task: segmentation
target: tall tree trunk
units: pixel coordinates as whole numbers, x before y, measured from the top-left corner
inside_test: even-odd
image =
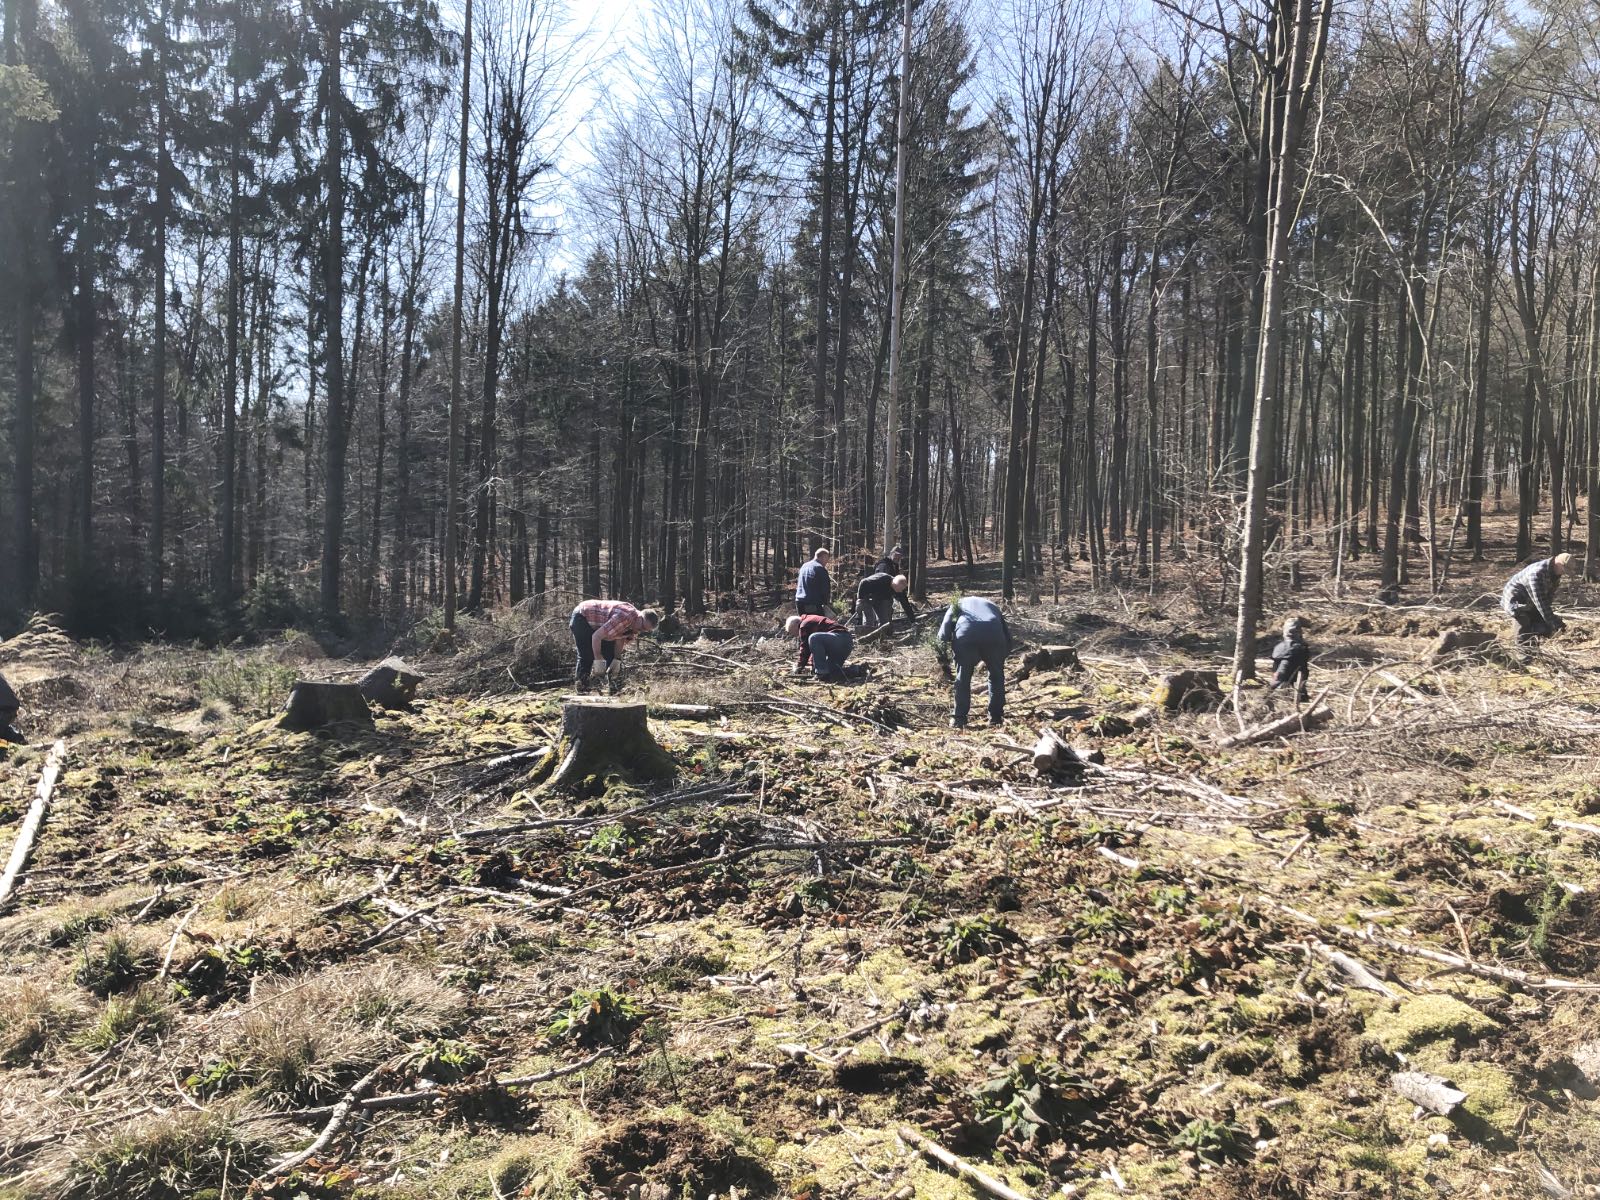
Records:
[[[1255,678],[1255,638],[1261,614],[1266,504],[1272,473],[1283,333],[1289,233],[1293,218],[1298,150],[1305,117],[1316,88],[1316,78],[1332,0],[1285,0],[1283,16],[1293,18],[1272,64],[1274,91],[1268,102],[1281,107],[1273,127],[1279,134],[1273,150],[1273,194],[1269,217],[1268,253],[1263,281],[1262,321],[1241,555],[1241,576],[1233,669],[1236,682]]]
[[[344,249],[343,242],[344,202],[343,186],[342,71],[342,9],[336,0],[325,8],[323,87],[327,112],[324,168],[327,205],[324,258],[325,356],[325,388],[326,392],[324,510],[320,597],[323,618],[332,622],[339,619],[343,529],[345,514],[345,475],[348,426],[345,411],[343,340]]]

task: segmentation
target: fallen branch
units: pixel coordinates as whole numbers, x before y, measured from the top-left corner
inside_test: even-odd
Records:
[[[1553,818],[1548,818],[1548,824],[1554,827],[1592,837],[1600,837],[1600,825]],[[1513,805],[1503,800],[1497,799],[1493,801],[1495,807],[1509,814],[1534,823],[1544,823],[1547,819],[1528,809]]]
[[[319,1135],[308,1147],[279,1161],[267,1169],[263,1177],[270,1178],[289,1173],[325,1149],[339,1133],[356,1107],[361,1097],[372,1085],[378,1075],[390,1065],[386,1062],[374,1068],[350,1087],[340,1101],[333,1107],[328,1121]]]
[[[564,896],[529,902],[502,892],[493,894],[516,902],[529,909],[543,909],[567,904],[584,896],[619,887],[630,889],[644,882],[701,869],[728,865],[757,854],[788,851],[816,853],[832,853],[845,850],[888,847],[922,843],[923,838],[898,837],[892,838],[831,841],[784,841],[764,842],[685,863],[653,869],[602,881],[576,889]],[[455,890],[473,892],[488,889],[472,889],[458,885]]]
[[[906,1126],[901,1126],[896,1130],[899,1139],[928,1158],[946,1167],[982,1191],[1001,1200],[1030,1200],[1030,1198],[961,1159],[941,1146]]]
[[[385,891],[389,885],[397,878],[400,870],[400,865],[395,863],[387,873],[380,877],[375,886],[357,894],[321,907],[318,911],[319,915],[326,917],[334,915],[346,910],[356,908]]]
[[[36,791],[35,797],[27,812],[3,875],[0,879],[0,910],[8,903],[15,888],[18,877],[30,854],[41,828],[66,756],[65,740],[57,740],[49,752]]]
[[[360,1099],[357,1105],[364,1111],[414,1107],[460,1092],[496,1090],[529,1086],[562,1078],[580,1072],[614,1053],[614,1047],[606,1047],[577,1062],[532,1075],[502,1079],[491,1078],[483,1084],[432,1085],[410,1091]],[[285,1112],[262,1114],[254,1119],[314,1119],[331,1115],[338,1105]]]
[[[1331,709],[1322,704],[1320,695],[1308,710],[1301,712],[1297,711],[1275,721],[1219,739],[1218,746],[1225,749],[1236,748],[1296,733],[1310,731],[1330,722],[1334,715]]]
[[[1399,994],[1379,978],[1360,960],[1333,949],[1314,937],[1308,944],[1312,951],[1336,967],[1354,981],[1357,986],[1395,1000],[1401,999]]]
[[[760,700],[738,702],[741,707],[764,707],[780,709],[787,707],[818,713],[840,721],[854,721],[866,724],[887,732],[895,732],[892,727],[873,718],[814,703],[776,695],[769,695]]]
[[[166,979],[179,941],[189,922],[201,905],[202,901],[198,901],[187,910],[175,929],[167,946],[162,964],[156,978],[158,982]]]
[[[1380,935],[1371,929],[1349,929],[1330,925],[1313,916],[1262,895],[1258,899],[1269,908],[1322,931],[1324,935],[1335,939],[1352,938],[1400,954],[1433,962],[1461,972],[1515,984],[1528,989],[1600,993],[1600,984],[1552,977],[1541,977],[1519,969],[1469,960],[1459,955],[1403,942]]]
[[[647,716],[657,719],[703,721],[715,720],[721,712],[715,705],[673,704],[648,704],[647,709]]]
[[[751,799],[751,793],[733,791],[730,783],[715,783],[670,792],[648,803],[624,811],[596,815],[538,819],[524,822],[464,830],[456,836],[463,838],[485,838],[540,830],[548,828],[579,827],[617,822],[679,805],[705,801],[725,801]]]

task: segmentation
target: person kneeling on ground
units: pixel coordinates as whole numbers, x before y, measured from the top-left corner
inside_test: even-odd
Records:
[[[952,644],[955,662],[954,711],[950,723],[953,728],[965,728],[970,707],[972,679],[978,664],[985,663],[988,674],[990,725],[1003,724],[1005,697],[1005,659],[1012,646],[1011,634],[1001,610],[989,599],[968,596],[950,604],[938,632],[938,642]]]
[[[1502,590],[1501,607],[1516,623],[1518,642],[1526,644],[1564,629],[1564,623],[1554,610],[1554,595],[1560,579],[1567,569],[1571,556],[1563,552],[1552,558],[1534,562],[1513,575]]]
[[[794,674],[803,674],[808,663],[812,664],[816,678],[827,683],[847,683],[844,664],[853,647],[853,637],[848,628],[824,615],[790,616],[785,625],[786,632],[798,639],[799,652]]]
[[[23,745],[26,741],[13,725],[20,706],[18,697],[4,677],[0,674],[0,742],[10,742]]]
[[[593,665],[597,658],[604,658],[608,690],[615,691],[617,677],[612,673],[621,652],[641,634],[654,631],[660,623],[660,614],[653,609],[639,610],[627,602],[592,599],[579,603],[571,613],[570,628],[574,638],[577,656],[575,676],[576,691],[587,691]]]
[[[1271,653],[1273,668],[1272,689],[1276,690],[1288,684],[1297,684],[1296,700],[1303,703],[1309,699],[1308,684],[1310,649],[1304,640],[1301,623],[1298,618],[1290,618],[1285,622],[1282,639],[1274,647]]]
[[[898,601],[908,618],[915,616],[915,610],[906,595],[908,581],[906,576],[877,572],[860,580],[857,590],[855,611],[866,631],[893,620],[893,605]]]

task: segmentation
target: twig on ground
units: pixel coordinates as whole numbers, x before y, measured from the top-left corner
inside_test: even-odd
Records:
[[[902,1125],[896,1131],[900,1140],[926,1157],[946,1167],[979,1189],[1002,1200],[1030,1200],[1030,1198],[961,1159],[941,1146],[906,1126]]]
[[[388,1067],[390,1063],[386,1062],[375,1067],[353,1085],[333,1108],[327,1123],[316,1139],[304,1149],[279,1160],[264,1172],[263,1178],[272,1178],[286,1174],[298,1167],[326,1148],[338,1134],[359,1102],[360,1098],[372,1085],[380,1073]]]
[[[35,797],[26,814],[4,872],[0,877],[0,910],[8,903],[16,886],[18,877],[30,854],[41,828],[66,757],[66,744],[64,738],[55,742],[48,754],[35,793]]]

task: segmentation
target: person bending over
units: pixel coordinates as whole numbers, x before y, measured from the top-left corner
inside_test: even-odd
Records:
[[[915,617],[915,610],[906,595],[909,580],[903,575],[891,576],[883,572],[876,572],[860,581],[857,588],[855,611],[859,615],[863,628],[869,630],[892,620],[894,603],[899,602],[908,617]]]
[[[1516,623],[1518,642],[1526,644],[1562,630],[1565,624],[1554,610],[1554,596],[1560,579],[1567,569],[1571,556],[1563,552],[1551,558],[1537,561],[1520,570],[1508,580],[1502,592],[1501,607]]]
[[[990,600],[979,597],[967,597],[950,604],[938,632],[938,641],[951,645],[955,662],[954,711],[950,724],[952,728],[965,728],[970,708],[972,680],[978,663],[986,664],[988,676],[988,708],[990,725],[1003,724],[1005,699],[1005,660],[1012,646],[1010,632],[1000,608]]]
[[[853,637],[848,628],[825,615],[790,616],[785,625],[786,631],[798,641],[798,658],[793,674],[803,674],[808,664],[812,665],[816,678],[827,683],[842,683],[847,682],[844,671],[845,661],[853,648]]]
[[[592,599],[579,603],[572,612],[569,626],[574,638],[577,657],[575,676],[576,691],[587,691],[595,659],[604,659],[604,673],[609,691],[615,691],[617,676],[612,674],[622,651],[643,633],[653,632],[659,624],[661,615],[653,609],[639,610],[627,602]]]

